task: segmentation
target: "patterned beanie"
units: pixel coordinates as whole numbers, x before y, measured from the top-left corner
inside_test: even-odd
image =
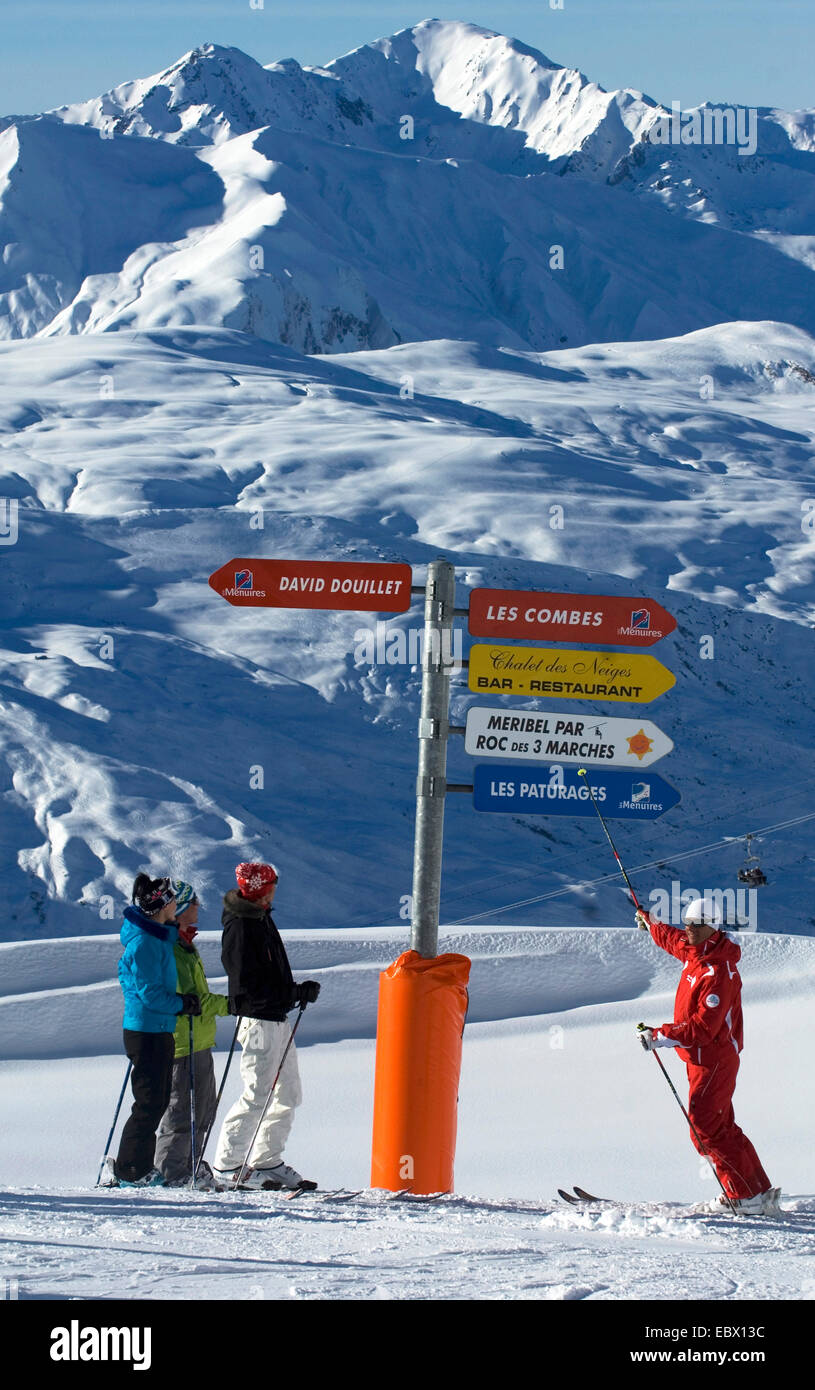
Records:
[[[175,894],[170,878],[151,880],[146,874],[139,874],[136,879],[133,887],[132,900],[146,915],[154,915],[173,901]]]
[[[278,872],[274,865],[259,863],[241,863],[235,869],[239,893],[248,900],[253,901],[263,897],[278,880]]]
[[[174,880],[172,884],[175,893],[176,903],[176,916],[180,916],[191,904],[198,901],[195,891],[192,885],[181,880]]]

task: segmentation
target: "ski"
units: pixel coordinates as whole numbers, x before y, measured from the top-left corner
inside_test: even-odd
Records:
[[[320,1189],[316,1183],[307,1183],[292,1189],[259,1189],[266,1198],[270,1196],[279,1197],[281,1201],[294,1201],[306,1196],[313,1202],[325,1202],[342,1203],[363,1197],[367,1194],[365,1189],[354,1190],[342,1189]],[[237,1189],[241,1191],[258,1190],[258,1189]]]
[[[309,1180],[299,1184],[294,1188],[283,1192],[284,1199],[293,1200],[303,1195],[316,1192],[318,1190],[317,1183]],[[282,1189],[270,1189],[279,1191]]]
[[[558,1187],[557,1192],[558,1196],[565,1202],[572,1205],[580,1205],[582,1200],[570,1192]]]
[[[324,1199],[330,1195],[337,1195],[329,1190],[323,1191],[320,1190],[317,1183],[312,1181],[306,1181],[294,1188],[287,1191],[282,1191],[281,1196],[286,1200],[295,1200],[303,1196],[310,1196]],[[341,1190],[336,1190],[337,1194]]]
[[[579,1205],[588,1203],[595,1204],[623,1205],[620,1203],[612,1203],[612,1199],[599,1198],[579,1187],[574,1185],[572,1193],[561,1188],[557,1189],[558,1195],[561,1199],[572,1205]]]
[[[697,1206],[682,1207],[677,1204],[677,1209],[666,1212],[660,1211],[657,1203],[657,1211],[653,1212],[654,1204],[648,1203],[639,1204],[612,1199],[596,1197],[575,1184],[571,1192],[561,1188],[557,1189],[558,1196],[569,1205],[584,1208],[591,1206],[624,1211],[642,1211],[644,1215],[655,1214],[667,1214],[673,1219],[683,1219],[693,1217],[709,1218],[715,1220],[721,1216],[731,1217],[735,1215],[741,1220],[755,1219],[763,1222],[794,1217],[795,1213],[788,1212],[779,1206],[777,1210],[752,1213],[739,1211],[734,1212],[723,1203],[720,1210],[711,1208],[707,1203]],[[675,1204],[664,1204],[671,1207]]]
[[[325,1201],[342,1202],[366,1196],[366,1189],[320,1189],[317,1183],[309,1180],[293,1188],[265,1186],[261,1188],[246,1186],[242,1187],[218,1185],[208,1190],[218,1193],[239,1194],[258,1195],[267,1199],[272,1198],[282,1201],[293,1201],[305,1196],[317,1201]]]
[[[322,1202],[335,1203],[341,1203],[364,1197],[366,1194],[366,1189],[354,1190],[347,1190],[341,1189],[320,1191],[319,1189],[313,1195],[315,1200]]]
[[[406,1190],[400,1190],[389,1194],[386,1200],[393,1202],[397,1202],[401,1201],[416,1204],[431,1204],[453,1195],[448,1193],[419,1194]]]

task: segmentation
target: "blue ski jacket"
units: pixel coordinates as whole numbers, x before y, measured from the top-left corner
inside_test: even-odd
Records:
[[[177,974],[174,949],[178,936],[177,928],[172,924],[160,925],[135,906],[125,908],[120,936],[124,952],[119,962],[118,973],[124,997],[124,1029],[149,1033],[174,1033],[178,1016],[182,1007],[182,997],[177,991]]]

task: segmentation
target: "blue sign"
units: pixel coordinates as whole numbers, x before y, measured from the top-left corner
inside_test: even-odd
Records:
[[[527,765],[492,763],[477,765],[474,770],[474,807],[477,811],[528,814],[591,816],[596,814],[585,778],[580,777],[577,768],[554,764],[533,770]],[[591,790],[600,811],[605,818],[652,819],[659,817],[679,802],[680,793],[662,778],[648,770],[642,772],[592,768]]]

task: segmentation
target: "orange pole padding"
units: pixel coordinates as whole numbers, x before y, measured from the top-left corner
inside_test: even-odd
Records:
[[[470,960],[463,955],[445,954],[429,959],[410,949],[380,975],[375,1081],[371,1187],[425,1194],[453,1191],[458,1096],[463,1031],[467,1009]]]

